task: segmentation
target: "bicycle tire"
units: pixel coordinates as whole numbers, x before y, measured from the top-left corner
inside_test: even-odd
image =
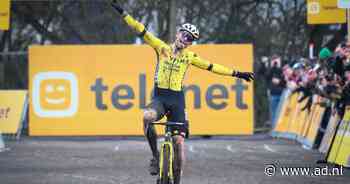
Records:
[[[182,150],[181,145],[175,143],[176,140],[175,139],[173,144],[174,150],[174,162],[173,166],[174,178],[174,184],[180,184],[181,177],[182,161]]]
[[[160,184],[170,184],[170,179],[168,173],[169,173],[170,157],[170,146],[166,144],[164,144],[163,151],[161,154],[162,154],[163,158],[162,164],[161,168],[162,168],[160,172],[161,172]]]

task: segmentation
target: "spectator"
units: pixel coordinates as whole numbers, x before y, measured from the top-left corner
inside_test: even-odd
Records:
[[[270,100],[270,111],[271,127],[274,128],[277,120],[276,118],[277,118],[278,107],[282,93],[285,87],[285,81],[282,70],[281,65],[281,58],[277,56],[273,56],[271,59],[270,66],[266,74],[266,78],[267,78]]]

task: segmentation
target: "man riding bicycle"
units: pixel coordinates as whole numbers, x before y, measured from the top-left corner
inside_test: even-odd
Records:
[[[180,145],[181,149],[182,167],[184,160],[184,139],[188,134],[188,122],[186,118],[185,107],[185,99],[183,91],[183,81],[187,68],[192,65],[204,70],[207,70],[220,75],[237,77],[249,81],[254,80],[254,74],[250,72],[241,72],[201,59],[198,55],[186,49],[194,42],[199,39],[199,32],[195,25],[187,23],[182,25],[177,31],[175,41],[171,44],[167,44],[149,32],[147,30],[144,25],[134,19],[114,1],[110,4],[123,18],[128,25],[137,32],[139,36],[148,44],[153,47],[157,55],[157,62],[155,76],[154,96],[151,103],[145,108],[143,117],[144,133],[150,146],[153,156],[150,165],[150,171],[151,175],[157,175],[159,171],[158,164],[159,153],[157,147],[157,135],[153,124],[152,123],[159,120],[166,115],[168,122],[180,122],[185,124],[174,127],[171,127],[171,132],[175,134],[176,144]]]

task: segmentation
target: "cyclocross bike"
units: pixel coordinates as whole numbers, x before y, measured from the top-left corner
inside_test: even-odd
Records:
[[[176,144],[176,138],[174,138],[175,135],[171,132],[169,127],[174,126],[182,125],[185,123],[173,122],[167,122],[163,123],[159,122],[157,123],[153,123],[151,124],[157,125],[161,125],[165,126],[165,136],[164,140],[161,144],[160,146],[159,161],[159,173],[157,181],[157,184],[178,184],[180,183],[181,173],[181,146]]]

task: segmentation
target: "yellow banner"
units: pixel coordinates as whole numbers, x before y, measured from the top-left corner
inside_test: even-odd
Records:
[[[350,124],[349,126],[350,122],[348,120],[347,123],[347,128],[344,133],[342,144],[340,146],[339,150],[335,163],[348,167],[350,167]]]
[[[313,120],[315,116],[317,113],[317,109],[315,105],[316,104],[312,104],[311,109],[310,107],[310,111],[307,117],[303,128],[301,133],[302,137],[306,138],[310,131],[310,129],[313,123]]]
[[[289,124],[288,132],[292,133],[298,136],[299,136],[303,135],[301,134],[306,118],[307,120],[307,114],[308,116],[307,110],[302,111],[302,108],[305,107],[306,103],[307,103],[307,99],[299,103],[298,100],[302,95],[300,94],[302,93],[297,93],[299,94],[294,95],[295,97],[294,101],[295,105],[294,111],[289,121],[290,121]]]
[[[0,132],[5,133],[10,133],[12,134],[17,133],[23,114],[23,109],[26,98],[27,91],[21,90],[1,90],[0,93]]]
[[[151,91],[153,87],[153,81],[156,65],[156,55],[152,48],[148,46],[117,45],[119,46],[35,46],[29,48],[30,76],[30,135],[142,135],[142,110],[150,101]],[[253,128],[253,85],[230,77],[225,77],[189,66],[185,83],[186,109],[189,117],[191,134],[200,135],[219,135],[252,134]],[[189,48],[200,56],[210,61],[243,71],[252,71],[253,56],[252,45],[198,45]]]
[[[344,118],[339,127],[336,134],[335,140],[331,148],[330,157],[329,155],[328,161],[334,163],[348,167],[350,167],[350,121],[347,120],[349,119]],[[350,111],[350,106],[347,106],[346,109],[344,117],[349,117]]]
[[[9,29],[10,13],[10,0],[1,0],[0,5],[0,30],[7,30]]]
[[[320,144],[319,151],[322,153],[326,153],[329,149],[330,148],[333,137],[334,136],[335,136],[336,131],[336,127],[340,119],[339,115],[336,113],[332,113],[328,124],[327,127],[324,137],[322,139],[321,146]]]
[[[282,133],[286,133],[289,131],[291,124],[291,119],[292,119],[294,115],[296,110],[297,100],[298,95],[296,94],[292,94],[292,95],[286,98],[286,99],[283,103],[280,114],[278,118],[276,126],[274,130],[276,132]]]
[[[349,122],[343,120],[341,121],[335,136],[333,144],[332,143],[330,150],[331,148],[329,155],[327,159],[328,162],[332,163],[336,163],[338,159],[337,160],[338,155],[340,152],[344,139],[344,137],[349,137],[344,135],[347,133]]]
[[[329,24],[342,23],[346,23],[346,11],[345,9],[341,9],[337,7],[337,0],[307,0],[307,23],[310,24]]]
[[[317,135],[322,119],[323,115],[325,111],[325,108],[320,106],[316,104],[313,104],[314,111],[312,117],[310,121],[310,126],[308,129],[306,136],[307,141],[313,145]]]
[[[345,121],[350,121],[350,106],[346,106],[346,112],[345,110],[346,114],[345,112],[343,119]]]

